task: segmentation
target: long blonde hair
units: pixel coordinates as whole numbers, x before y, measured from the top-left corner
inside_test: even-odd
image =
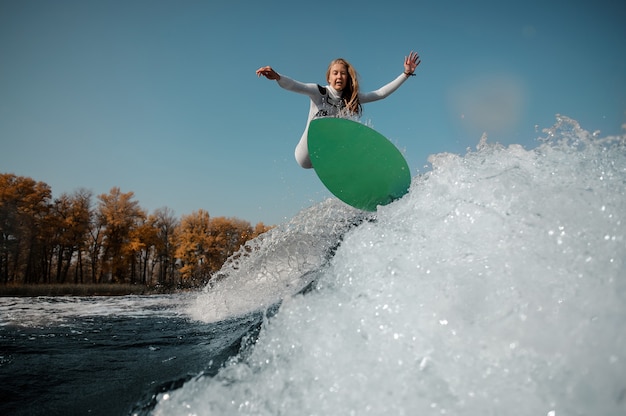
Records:
[[[329,79],[330,75],[331,67],[336,64],[341,64],[345,66],[348,72],[348,85],[342,90],[342,98],[347,110],[354,114],[360,115],[362,110],[358,97],[359,90],[358,75],[356,71],[349,62],[342,58],[338,58],[330,62],[326,74],[326,79]]]

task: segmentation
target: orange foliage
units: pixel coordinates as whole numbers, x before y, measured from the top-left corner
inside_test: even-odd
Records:
[[[51,201],[51,190],[47,184],[11,174],[0,174],[0,282],[7,284],[24,283],[64,283],[73,276],[74,283],[122,282],[169,285],[197,285],[207,281],[221,267],[223,263],[247,241],[273,228],[260,223],[253,227],[246,221],[236,218],[218,217],[212,218],[207,211],[201,209],[183,217],[179,223],[169,208],[162,208],[149,215],[139,205],[132,192],[123,193],[116,186],[107,194],[98,195],[96,208],[91,207],[91,192],[82,189],[70,195],[64,194]]]

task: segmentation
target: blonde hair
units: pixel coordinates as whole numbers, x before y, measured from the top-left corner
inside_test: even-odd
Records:
[[[355,69],[343,58],[338,58],[330,62],[326,74],[326,79],[328,80],[330,76],[331,67],[336,64],[341,64],[346,67],[348,74],[348,85],[342,90],[342,98],[345,104],[347,110],[354,114],[360,115],[362,110],[358,97],[359,90],[358,75]]]

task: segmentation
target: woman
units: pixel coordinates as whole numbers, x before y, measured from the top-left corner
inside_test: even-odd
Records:
[[[328,83],[326,87],[311,83],[303,83],[279,74],[270,66],[259,68],[256,72],[257,76],[263,76],[271,80],[276,80],[281,88],[310,96],[310,109],[306,127],[302,136],[295,150],[295,157],[300,166],[307,169],[312,167],[308,152],[307,141],[309,122],[316,117],[358,117],[361,113],[361,104],[375,101],[385,98],[395,91],[409,76],[413,76],[415,70],[420,63],[419,55],[412,51],[404,60],[404,72],[391,82],[375,91],[363,93],[359,91],[357,74],[353,67],[345,60],[340,58],[332,61],[327,69],[326,78]]]

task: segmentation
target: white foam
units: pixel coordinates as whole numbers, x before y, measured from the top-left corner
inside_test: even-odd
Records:
[[[289,222],[271,230],[250,242],[227,261],[218,274],[189,307],[189,314],[196,319],[206,322],[214,322],[270,307],[285,298],[299,292],[316,278],[318,274],[328,261],[330,250],[337,245],[340,238],[355,222],[363,220],[367,215],[334,199],[329,200],[301,212]]]
[[[78,318],[122,316],[129,317],[163,316],[165,317],[182,316],[186,317],[186,312],[179,306],[189,302],[189,295],[185,293],[173,294],[175,295],[116,296],[106,297],[102,296],[84,297],[73,296],[53,297],[8,297],[0,298],[0,325],[11,325],[27,327],[37,327],[64,323],[72,319]]]
[[[513,414],[536,415],[617,415],[626,413],[626,164],[625,137],[600,139],[584,131],[572,120],[563,117],[547,134],[549,141],[532,150],[481,143],[479,150],[462,157],[448,154],[432,156],[433,171],[414,179],[409,196],[379,210],[376,223],[366,223],[349,233],[330,264],[320,275],[316,291],[287,299],[273,318],[266,323],[255,346],[212,378],[198,378],[159,398],[155,415],[294,415],[359,414],[388,415],[441,414],[456,415]]]

